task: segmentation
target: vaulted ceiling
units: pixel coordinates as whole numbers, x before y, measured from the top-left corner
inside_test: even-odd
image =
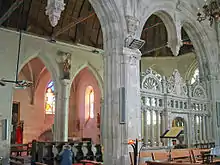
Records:
[[[24,10],[23,14],[20,14],[22,10],[21,5],[12,13],[8,19],[6,19],[2,25],[7,28],[18,29],[20,21],[18,20],[22,20],[22,27],[26,32],[34,34],[38,36],[42,36],[50,39],[52,35],[55,36],[55,39],[61,41],[74,44],[74,43],[78,43],[102,49],[103,47],[103,40],[101,26],[97,17],[93,9],[88,0],[64,0],[65,4],[65,9],[62,13],[60,20],[58,24],[55,28],[52,28],[49,22],[48,16],[45,15],[45,9],[47,4],[47,0],[24,0]],[[165,26],[161,19],[155,15],[152,15],[148,20],[145,25],[142,34],[142,38],[147,42],[142,49],[143,57],[154,56],[174,56],[170,50],[167,46],[167,31]],[[3,16],[17,0],[0,0],[0,24]],[[182,30],[182,38],[185,42],[180,51],[180,55],[190,52],[194,49],[184,30]],[[22,18],[18,16],[22,16]]]

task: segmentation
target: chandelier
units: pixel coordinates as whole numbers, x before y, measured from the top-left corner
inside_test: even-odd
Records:
[[[211,26],[214,23],[212,22],[219,20],[220,16],[220,0],[205,0],[205,3],[203,7],[202,8],[202,12],[199,11],[197,15],[198,16],[197,20],[200,22],[201,22],[207,19],[209,20]]]

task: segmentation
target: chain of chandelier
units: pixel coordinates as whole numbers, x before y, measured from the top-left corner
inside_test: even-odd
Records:
[[[197,20],[200,22],[204,21],[204,20],[208,19],[210,23],[210,25],[212,25],[214,21],[218,21],[220,18],[220,0],[205,0],[204,3],[205,3],[202,8],[202,12],[199,8],[199,11],[197,15],[198,16]]]

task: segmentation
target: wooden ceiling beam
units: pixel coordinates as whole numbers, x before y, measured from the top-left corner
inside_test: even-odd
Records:
[[[90,14],[86,17],[80,18],[64,27],[60,29],[56,32],[53,34],[52,33],[52,38],[54,38],[67,31],[78,24],[83,22],[92,17],[96,15],[95,12],[94,12]]]
[[[8,10],[0,19],[0,26],[6,21],[17,8],[22,4],[24,0],[16,0],[11,6]]]

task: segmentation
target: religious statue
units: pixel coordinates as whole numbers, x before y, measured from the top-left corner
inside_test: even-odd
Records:
[[[65,55],[63,57],[63,64],[62,62],[63,66],[63,78],[66,79],[70,79],[70,75],[71,63],[71,54],[69,53],[65,53]]]
[[[71,62],[71,53],[68,52],[58,51],[57,54],[59,57],[58,56],[57,61],[60,66],[60,67],[62,74],[62,79],[70,79]]]

